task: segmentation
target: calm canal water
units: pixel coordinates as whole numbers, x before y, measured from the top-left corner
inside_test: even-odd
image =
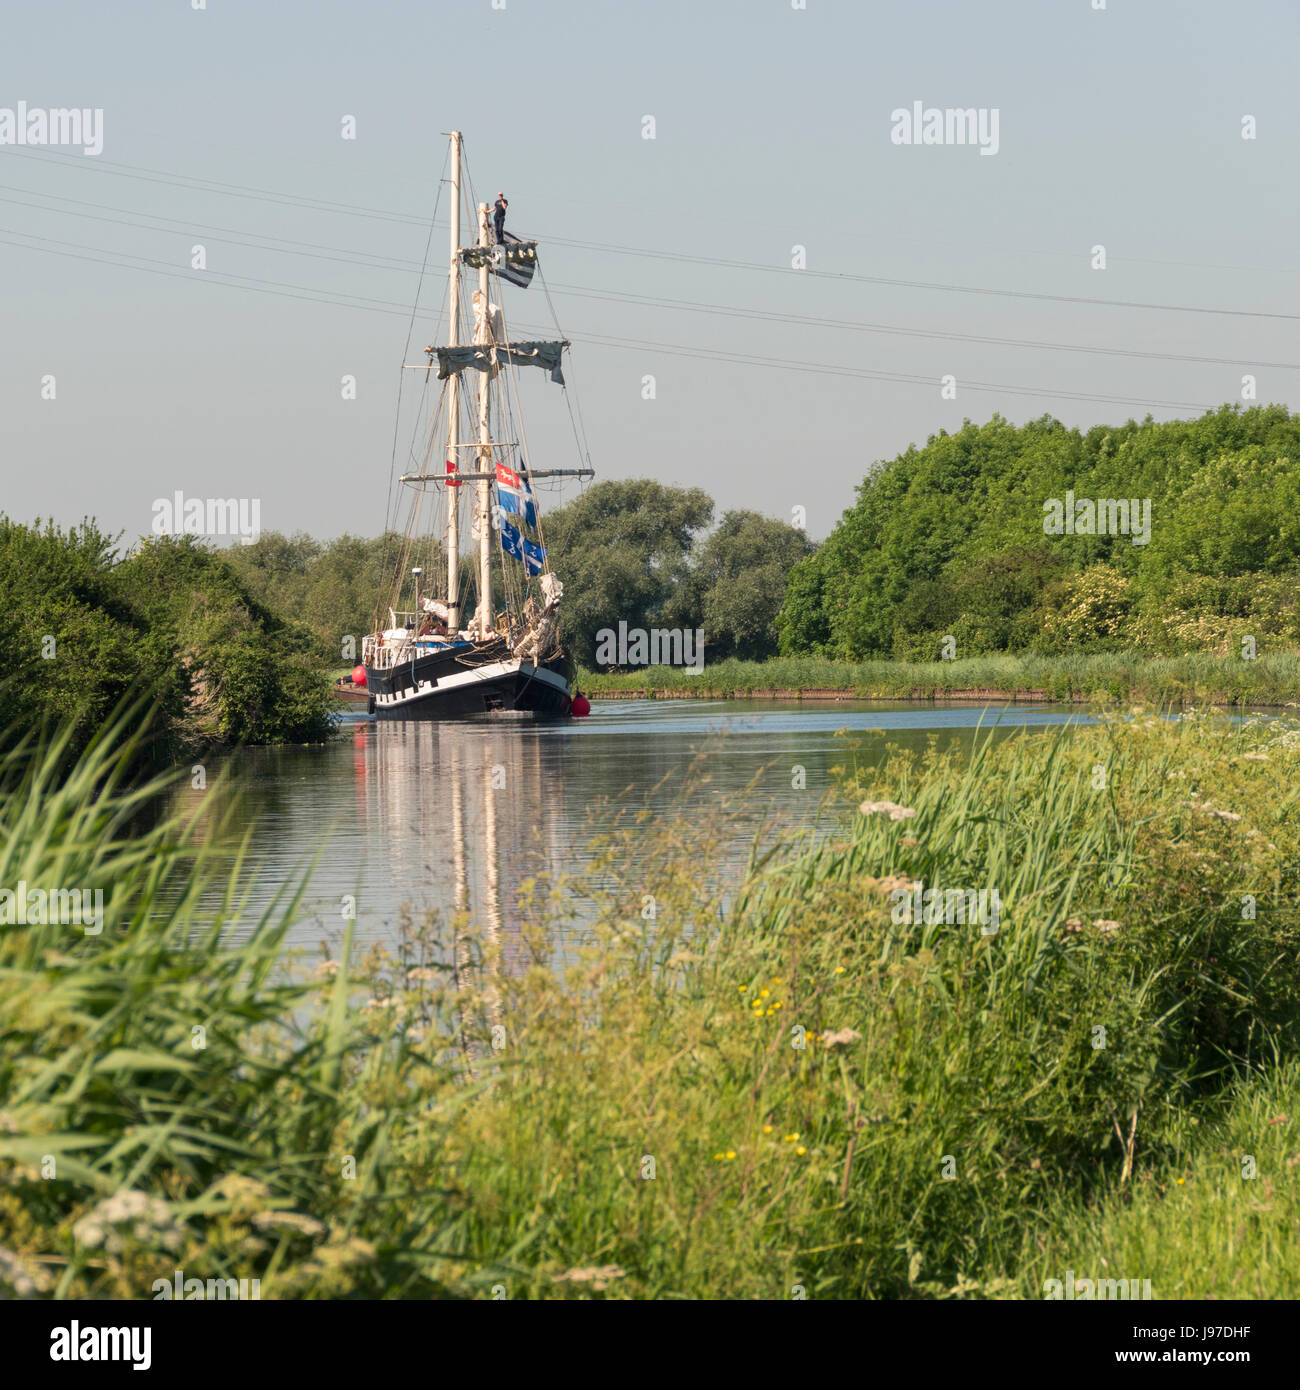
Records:
[[[435,909],[445,922],[459,907],[494,918],[507,934],[520,881],[540,870],[577,871],[593,857],[589,844],[614,811],[648,810],[656,817],[690,814],[722,799],[743,809],[730,852],[740,863],[759,829],[814,825],[830,814],[823,803],[835,784],[830,769],[847,761],[845,730],[859,745],[858,761],[878,759],[889,744],[971,744],[981,724],[1002,736],[1019,728],[1087,721],[1077,708],[1040,705],[985,708],[857,701],[818,706],[768,701],[596,701],[590,718],[552,722],[375,723],[364,716],[346,716],[339,739],[323,747],[246,749],[224,758],[205,792],[185,786],[174,794],[175,809],[233,810],[236,826],[251,835],[239,890],[250,893],[242,918],[252,922],[274,894],[318,857],[291,940],[305,948],[339,935],[344,897],[355,898],[357,942],[396,941],[399,909],[407,903],[416,917]],[[702,754],[705,779],[688,779],[687,769]],[[221,901],[215,889],[206,905]]]

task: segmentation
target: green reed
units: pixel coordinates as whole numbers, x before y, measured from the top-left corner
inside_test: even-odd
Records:
[[[655,820],[629,809],[603,826],[590,873],[528,880],[508,915],[526,947],[523,968],[503,970],[499,949],[463,918],[405,923],[401,940],[359,956],[349,944],[311,973],[284,950],[308,870],[253,920],[246,861],[221,826],[166,817],[140,828],[161,787],[125,785],[130,739],[124,720],[70,767],[58,743],[25,749],[0,793],[0,881],[110,887],[102,934],[46,925],[0,927],[0,1278],[8,1292],[143,1298],[178,1266],[202,1278],[261,1278],[263,1296],[526,1297],[1034,1297],[1058,1264],[1081,1271],[1102,1255],[1168,1270],[1229,1238],[1180,1221],[1174,1169],[1197,1175],[1196,1194],[1229,1184],[1224,1156],[1249,1143],[1277,1193],[1290,1140],[1267,1113],[1294,1091],[1300,843],[1296,736],[1280,723],[1142,715],[977,744],[970,756],[844,748],[840,819],[818,838],[766,835],[743,872],[716,869],[737,823],[751,824],[761,784],[730,806]],[[1226,1270],[1263,1272],[1223,1293],[1294,1287],[1300,1263],[1270,1214],[1242,1210]],[[997,933],[973,923],[899,921],[901,886],[999,890]]]

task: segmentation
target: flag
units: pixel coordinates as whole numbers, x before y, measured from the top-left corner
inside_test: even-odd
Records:
[[[527,288],[531,282],[537,263],[536,241],[524,241],[511,233],[503,232],[505,244],[494,249],[492,271],[500,278],[522,288]]]
[[[524,517],[529,525],[536,525],[536,513],[531,491],[520,475],[506,465],[498,463],[496,467],[497,489],[498,502],[503,512]]]
[[[525,568],[528,575],[536,575],[542,572],[546,554],[546,549],[540,545],[523,538],[522,545]]]
[[[508,282],[523,288],[530,284],[538,263],[536,239],[522,239],[506,230],[503,242],[489,247],[476,246],[463,248],[459,252],[462,262],[476,269],[488,268],[491,273]]]
[[[458,473],[457,465],[449,459],[446,463],[446,472],[448,476],[447,483],[447,487],[459,487],[462,485],[460,481],[452,481],[452,476]]]
[[[523,559],[521,534],[514,526],[507,522],[503,522],[501,528],[501,544],[504,551],[517,559]]]

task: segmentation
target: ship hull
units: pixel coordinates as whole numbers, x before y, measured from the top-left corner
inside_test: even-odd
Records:
[[[385,669],[366,666],[369,711],[379,719],[426,720],[518,715],[539,718],[567,715],[572,693],[570,664],[563,658],[539,664],[513,657],[505,650],[497,651],[460,647],[416,657],[416,661]]]

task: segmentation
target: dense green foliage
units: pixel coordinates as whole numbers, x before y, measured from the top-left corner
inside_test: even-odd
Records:
[[[708,661],[734,656],[755,659],[776,653],[776,621],[790,567],[812,550],[803,532],[750,511],[728,511],[710,534],[714,505],[702,490],[673,488],[644,479],[599,483],[543,520],[552,564],[566,586],[560,631],[575,660],[589,667],[595,663],[599,632],[626,623],[629,628],[701,629]]]
[[[345,946],[308,981],[281,970],[292,893],[257,923],[240,920],[242,859],[223,868],[218,838],[168,821],[136,838],[122,833],[151,795],[113,784],[120,744],[109,735],[64,779],[57,754],[13,761],[0,788],[0,883],[111,884],[101,934],[47,924],[0,926],[0,1286],[10,1294],[148,1298],[158,1278],[260,1278],[262,1296],[485,1296],[498,1283],[513,1297],[729,1298],[1029,1296],[1066,1273],[1152,1278],[1154,1297],[1300,1295],[1293,1166],[1297,1160],[1300,906],[1300,738],[1287,725],[1141,717],[981,743],[972,756],[846,753],[846,791],[866,804],[827,836],[756,860],[738,883],[709,872],[734,825],[699,814],[654,833],[638,815],[608,828],[587,881],[525,881],[509,916],[528,949],[513,972],[460,921],[414,931],[359,963]],[[894,893],[916,880],[933,889],[999,888],[999,928],[898,919]]]
[[[644,479],[596,484],[570,503],[542,517],[551,565],[564,583],[560,631],[567,650],[588,665],[594,664],[601,629],[616,630],[621,620],[630,628],[702,629],[709,662],[728,658],[761,659],[777,651],[776,622],[791,567],[813,550],[803,532],[750,511],[728,511],[712,531],[713,501],[700,489],[678,489]],[[252,545],[231,548],[226,557],[259,599],[275,611],[307,623],[343,663],[360,650],[360,636],[374,629],[378,595],[391,591],[402,556],[421,561],[427,574],[441,576],[445,562],[436,543],[425,553],[407,555],[403,538],[393,533],[369,541],[348,536],[326,543],[268,532]],[[473,585],[473,561],[466,557],[462,592]]]
[[[568,505],[543,518],[551,564],[565,585],[560,634],[573,657],[591,665],[597,646],[597,633],[624,621],[631,627],[669,626],[667,608],[689,573],[689,555],[694,539],[706,529],[712,519],[713,503],[701,489],[674,489],[646,479],[597,483]]]
[[[405,540],[392,531],[371,540],[345,535],[324,543],[300,533],[289,538],[278,532],[263,532],[252,545],[238,545],[223,553],[253,594],[275,613],[308,625],[335,658],[346,661],[344,639],[353,639],[346,651],[360,653],[362,636],[374,630],[380,597],[392,589]],[[441,557],[421,557],[430,573],[441,572]],[[380,614],[386,627],[388,616]]]
[[[1224,408],[1196,420],[1099,426],[1082,433],[1047,417],[1016,427],[999,418],[938,435],[874,470],[859,487],[857,499],[820,551],[794,569],[780,621],[782,651],[852,659],[885,656],[915,660],[937,659],[944,636],[954,637],[958,656],[1017,650],[1064,652],[1131,649],[1163,655],[1198,650],[1241,656],[1243,638],[1253,638],[1260,653],[1300,641],[1300,419],[1282,407]],[[1044,534],[1045,504],[1069,491],[1078,499],[1150,499],[1150,543],[1135,544],[1132,534]]]
[[[715,530],[692,551],[690,568],[667,606],[666,625],[702,629],[709,665],[726,659],[759,660],[775,654],[777,644],[775,619],[783,603],[790,570],[815,548],[803,532],[787,524],[745,509],[726,512]]]
[[[7,682],[6,705],[16,727],[71,720],[74,745],[84,746],[122,699],[133,692],[154,702],[151,733],[170,750],[203,742],[263,742],[316,740],[326,735],[330,699],[322,649],[305,628],[281,621],[252,597],[226,560],[191,537],[148,539],[123,559],[114,542],[89,521],[70,529],[23,525],[0,517],[0,659]]]

